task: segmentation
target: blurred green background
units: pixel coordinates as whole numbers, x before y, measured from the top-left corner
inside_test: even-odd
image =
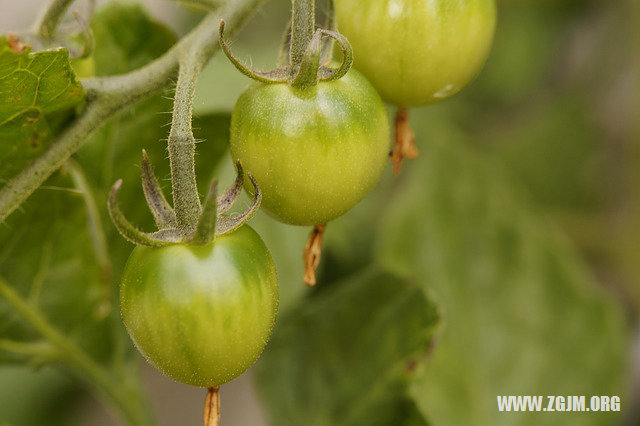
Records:
[[[478,80],[451,100],[411,111],[421,157],[406,164],[399,178],[388,170],[378,188],[351,212],[329,225],[317,289],[303,286],[301,252],[310,229],[283,226],[261,213],[251,222],[273,252],[281,279],[281,311],[276,333],[255,370],[222,388],[224,425],[541,425],[640,425],[640,39],[640,2],[632,0],[501,0],[494,48]],[[162,138],[166,138],[170,100],[159,95],[128,110],[103,129],[76,155],[101,207],[114,178],[125,176],[127,215],[137,223],[149,223],[138,185],[139,148],[147,147],[160,174],[168,177]],[[119,424],[78,381],[48,366],[36,367],[0,353],[0,425],[50,425]],[[77,198],[42,188],[0,229],[0,273],[23,290],[44,255],[35,240],[66,248],[68,242],[49,228],[58,221],[78,241],[86,241],[83,207]],[[198,166],[202,186],[213,173],[230,183],[234,170],[224,149],[228,117],[237,97],[250,82],[218,54],[201,76],[195,106],[199,143]],[[146,34],[127,33],[119,12],[111,10],[92,23],[98,41],[96,59],[99,74],[122,73],[158,55],[149,46],[171,45],[172,37],[151,24]],[[43,291],[53,300],[47,312],[63,326],[76,330],[63,312],[82,299],[97,305],[101,294],[91,284],[101,280],[98,267],[72,250],[43,273]],[[234,53],[264,70],[274,63],[291,4],[286,0],[269,0],[233,40]],[[621,395],[622,413],[497,413],[496,395]],[[141,363],[145,383],[160,425],[200,424],[203,391],[173,383]],[[17,31],[30,23],[42,2],[0,0],[0,31]],[[201,16],[167,1],[146,1],[153,15],[181,35],[193,26]],[[100,206],[112,263],[110,283],[115,283],[131,246],[119,238]],[[98,317],[94,328],[75,337],[100,360],[111,344]],[[0,303],[0,337],[24,335],[14,323],[19,322]],[[28,230],[12,245],[23,223],[40,223],[48,231]],[[70,185],[68,176],[57,173],[47,187]],[[61,204],[52,220],[50,207],[52,202]]]

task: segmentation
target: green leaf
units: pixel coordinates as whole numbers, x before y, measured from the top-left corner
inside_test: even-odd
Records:
[[[120,74],[139,68],[157,58],[176,42],[176,36],[167,26],[152,19],[142,5],[118,1],[108,3],[95,14],[91,22],[91,26],[95,39],[95,58],[96,75],[101,76]]]
[[[8,179],[28,164],[49,146],[52,138],[60,129],[69,116],[73,113],[72,109],[83,101],[85,94],[71,67],[67,50],[63,48],[32,53],[27,49],[20,52],[14,51],[6,38],[0,37],[0,142],[0,181]]]
[[[271,425],[425,425],[424,421],[405,396],[406,383],[425,358],[438,317],[435,308],[419,288],[407,281],[386,273],[370,271],[318,291],[303,301],[298,308],[281,318],[266,352],[258,367],[258,384],[269,411]]]
[[[85,200],[69,176],[63,172],[54,175],[23,204],[21,214],[11,215],[0,230],[0,273],[17,291],[45,314],[52,323],[83,344],[86,349],[98,355],[108,352],[112,335],[108,332],[111,303],[111,290],[110,271],[103,268],[92,246]],[[24,341],[40,338],[5,301],[0,298],[0,337]],[[23,357],[11,357],[10,359],[21,361]],[[7,354],[3,351],[0,355],[0,360]]]
[[[629,337],[620,309],[598,286],[560,234],[537,216],[526,200],[519,196],[511,178],[497,162],[490,161],[460,144],[453,128],[424,121],[417,133],[429,143],[420,159],[407,164],[405,187],[392,202],[379,233],[376,249],[378,262],[397,273],[417,278],[442,309],[444,326],[438,338],[433,357],[411,388],[411,394],[420,409],[434,424],[517,425],[589,425],[610,424],[619,417],[615,413],[558,415],[535,413],[504,414],[497,411],[496,395],[587,395],[619,395],[625,399]]]
[[[5,366],[0,369],[0,405],[2,409],[0,413],[0,425],[29,425],[44,424],[52,426],[72,426],[79,422],[73,418],[77,415],[77,407],[73,402],[78,400],[80,389],[71,381],[69,377],[51,369],[44,369],[37,371],[28,370],[23,368]]]

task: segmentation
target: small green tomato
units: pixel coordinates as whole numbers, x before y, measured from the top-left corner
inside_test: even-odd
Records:
[[[349,40],[353,47],[356,68],[368,78],[386,101],[402,107],[407,107],[430,103],[450,97],[459,91],[475,77],[486,60],[492,42],[496,19],[495,0],[334,0],[338,28]]]
[[[176,381],[195,386],[212,387],[228,382],[246,371],[258,358],[270,336],[278,308],[278,287],[275,266],[269,251],[257,233],[245,225],[230,234],[217,237],[213,243],[203,246],[192,246],[179,244],[158,248],[139,246],[135,248],[125,267],[120,292],[121,313],[126,327],[137,348],[151,364]]]
[[[381,99],[369,82],[356,71],[352,70],[339,80],[319,82],[316,86],[301,90],[286,84],[270,84],[256,83],[241,95],[232,114],[230,144],[234,160],[240,160],[244,167],[254,175],[263,192],[262,207],[281,222],[297,225],[312,225],[325,223],[343,214],[350,209],[374,187],[380,178],[386,163],[389,151],[389,127],[387,113]]]

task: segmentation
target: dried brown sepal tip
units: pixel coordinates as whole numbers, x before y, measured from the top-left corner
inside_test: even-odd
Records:
[[[303,258],[304,264],[304,282],[308,285],[313,287],[316,283],[316,277],[315,272],[318,266],[321,257],[323,240],[326,224],[322,224],[315,226],[310,234],[304,250]]]
[[[28,44],[26,44],[20,41],[17,35],[13,33],[9,33],[7,38],[8,46],[10,50],[16,53],[20,53],[24,51],[29,48]]]
[[[404,158],[405,159],[415,159],[420,155],[415,143],[415,135],[411,127],[409,119],[409,114],[407,108],[399,108],[396,113],[395,128],[395,140],[391,158],[393,165],[395,175],[399,175]]]
[[[204,426],[218,426],[220,423],[220,404],[219,387],[216,386],[208,388],[207,395],[205,399],[204,412]]]

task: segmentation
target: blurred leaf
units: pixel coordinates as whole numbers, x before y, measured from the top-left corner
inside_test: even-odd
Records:
[[[60,49],[31,53],[29,49],[18,52],[11,48],[10,42],[5,37],[0,37],[0,142],[0,182],[8,179],[27,165],[45,149],[49,146],[51,139],[57,132],[71,109],[81,103],[84,98],[84,92],[70,65],[67,49]]]
[[[496,28],[494,43],[487,61],[476,82],[462,92],[461,97],[473,96],[484,102],[491,101],[511,106],[522,101],[536,95],[534,85],[547,75],[553,65],[554,39],[562,29],[561,22],[556,15],[540,5],[540,0],[536,0],[536,5],[528,4],[527,1],[501,5]],[[542,21],[546,24],[544,32],[540,29]],[[475,113],[483,114],[483,111],[475,109]],[[555,4],[559,0],[553,0]]]
[[[495,153],[513,172],[532,194],[536,201],[552,211],[562,210],[586,213],[601,212],[615,196],[615,176],[607,169],[613,166],[612,149],[602,142],[602,132],[595,122],[590,118],[583,98],[576,93],[563,93],[529,108],[518,116],[512,116],[508,125],[498,123],[493,127],[487,126],[482,139],[491,144]]]
[[[542,418],[537,413],[503,414],[497,412],[496,395],[622,395],[626,391],[628,335],[620,310],[598,287],[569,247],[548,224],[540,221],[510,183],[511,179],[496,162],[490,161],[459,144],[450,128],[441,123],[441,132],[429,139],[428,151],[409,165],[406,186],[392,202],[376,244],[378,261],[392,270],[419,280],[442,309],[444,327],[437,341],[433,357],[410,390],[421,411],[435,424],[472,424],[476,425],[539,424]],[[587,425],[610,424],[616,414],[585,413],[568,416],[544,415],[544,425]],[[434,130],[425,123],[417,131],[423,137]]]
[[[304,300],[297,309],[281,318],[266,353],[259,364],[258,379],[263,397],[267,401],[272,425],[426,425],[405,395],[406,384],[419,364],[425,357],[437,320],[436,310],[420,289],[406,281],[386,273],[370,271],[323,289]]]
[[[0,371],[0,408],[0,425],[10,425],[14,426],[31,425],[68,426],[77,424],[73,419],[75,406],[73,402],[81,391],[70,379],[51,369],[44,369],[37,371],[30,371],[22,368],[12,367],[2,367]]]
[[[95,39],[95,52],[94,57],[97,76],[121,74],[138,68],[150,62],[162,54],[175,43],[176,37],[170,29],[163,24],[152,19],[141,4],[114,1],[107,4],[94,15],[91,24]]]
[[[476,83],[462,95],[468,101],[461,108],[467,111],[455,119],[469,129],[474,141],[507,165],[531,194],[534,202],[570,236],[603,283],[622,295],[626,303],[640,310],[640,252],[636,249],[638,238],[637,228],[638,182],[636,170],[640,170],[637,127],[639,64],[637,57],[637,1],[623,0],[616,3],[575,0],[571,2],[521,0],[502,4],[496,41],[491,57]]]
[[[109,349],[111,335],[107,330],[111,291],[108,271],[103,270],[92,247],[87,225],[87,211],[85,201],[68,175],[56,173],[22,205],[22,211],[10,216],[0,230],[0,274],[33,304],[43,311],[50,321],[95,354],[103,353]],[[28,341],[38,337],[30,327],[22,321],[4,300],[0,298],[0,337]],[[0,351],[0,360],[7,354]]]

